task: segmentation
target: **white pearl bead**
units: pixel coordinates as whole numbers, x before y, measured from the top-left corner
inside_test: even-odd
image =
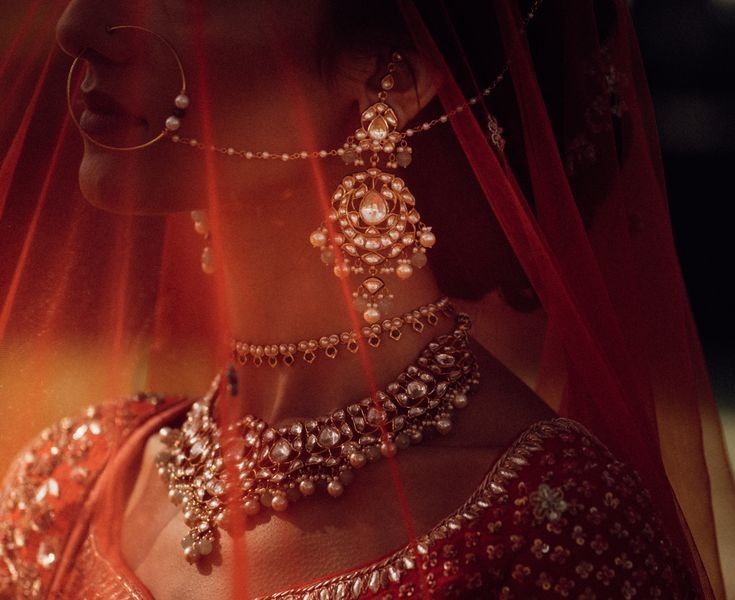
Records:
[[[315,247],[322,247],[326,244],[327,238],[323,231],[319,230],[316,230],[310,234],[310,243]]]
[[[327,489],[328,493],[333,497],[339,496],[344,492],[344,488],[343,484],[336,480],[333,480],[328,483]]]
[[[359,452],[355,452],[349,455],[349,459],[351,466],[355,468],[360,468],[365,465],[367,461],[367,457],[363,453]]]
[[[436,428],[438,432],[442,434],[446,434],[450,431],[452,427],[452,422],[447,419],[441,418],[436,423]]]
[[[172,115],[167,118],[165,122],[165,128],[169,131],[174,131],[180,128],[181,123],[178,117]]]
[[[250,498],[244,502],[243,507],[246,514],[251,516],[257,514],[260,510],[260,506],[261,508],[260,502],[254,499]]]
[[[312,480],[304,479],[306,480],[301,481],[299,485],[299,490],[304,496],[308,496],[312,495],[315,491],[316,487]]]
[[[214,266],[211,248],[206,246],[203,250],[201,258],[201,265],[204,272],[211,275],[214,271]]]
[[[421,268],[426,265],[427,261],[426,253],[422,252],[416,252],[412,255],[411,260],[412,264],[418,268]]]
[[[386,441],[381,444],[380,450],[382,455],[386,457],[390,457],[395,456],[397,451],[397,447],[395,443],[390,441]]]
[[[404,280],[409,278],[413,273],[413,269],[410,264],[402,263],[396,267],[395,274],[396,272],[397,277]]]
[[[363,316],[367,322],[372,324],[378,322],[381,318],[381,314],[379,310],[373,307],[371,307],[364,311]]]
[[[411,440],[413,444],[418,444],[422,442],[423,440],[423,434],[419,431],[414,431],[409,434]]]
[[[211,553],[213,548],[212,542],[208,538],[200,539],[196,546],[197,551],[202,555],[207,555]]]
[[[435,244],[436,238],[434,234],[430,231],[423,231],[420,235],[419,241],[421,245],[427,248],[431,248]]]
[[[468,403],[468,399],[466,394],[461,393],[457,393],[452,401],[453,405],[458,408],[462,408],[466,407]]]
[[[322,248],[321,254],[321,258],[322,262],[326,264],[330,264],[334,262],[335,258],[334,253],[328,248]]]
[[[339,277],[343,278],[347,277],[350,273],[350,267],[346,262],[341,264],[335,265],[334,270],[334,274]]]
[[[184,94],[179,94],[175,99],[174,103],[176,107],[183,110],[187,108],[190,104],[190,100],[188,96]]]
[[[376,461],[380,458],[381,454],[380,449],[376,445],[372,445],[365,448],[365,453],[369,461]]]
[[[284,496],[279,494],[274,496],[271,503],[272,508],[277,511],[283,511],[287,509],[288,505],[288,499]]]

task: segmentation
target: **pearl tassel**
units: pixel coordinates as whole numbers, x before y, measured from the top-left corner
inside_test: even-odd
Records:
[[[192,210],[191,215],[195,230],[204,237],[205,242],[211,242],[211,234],[205,210]],[[210,245],[206,245],[203,250],[201,257],[201,268],[206,274],[210,274],[214,273],[214,267],[212,249]]]
[[[355,472],[382,458],[390,458],[423,441],[425,434],[447,435],[451,430],[456,411],[467,407],[469,394],[479,385],[479,365],[469,346],[470,316],[459,312],[453,333],[435,337],[421,352],[416,360],[400,372],[386,388],[319,417],[303,419],[277,429],[251,413],[221,430],[214,418],[215,401],[222,402],[219,375],[206,395],[192,404],[180,428],[165,427],[158,432],[163,448],[155,458],[158,473],[168,488],[169,499],[182,511],[188,533],[181,541],[186,560],[193,563],[212,553],[219,540],[220,528],[236,535],[238,522],[268,509],[281,513],[304,497],[313,496],[321,489],[334,499],[342,496],[356,477]],[[226,379],[229,395],[238,393],[237,373],[228,365]],[[235,472],[229,473],[226,462],[231,462]]]

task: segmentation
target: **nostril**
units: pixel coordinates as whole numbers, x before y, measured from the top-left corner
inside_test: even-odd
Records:
[[[120,37],[115,35],[114,27],[110,25],[110,15],[102,12],[103,7],[91,2],[76,2],[72,1],[58,20],[56,26],[56,41],[61,50],[73,58],[77,57],[85,48],[95,51],[95,58],[109,63],[122,64],[127,62],[140,51],[137,39]]]

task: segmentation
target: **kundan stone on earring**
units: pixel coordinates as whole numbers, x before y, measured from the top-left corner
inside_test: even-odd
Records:
[[[362,281],[353,295],[354,306],[369,324],[378,323],[391,308],[394,296],[385,283],[387,276],[394,275],[403,281],[427,263],[426,250],[432,247],[436,240],[434,233],[421,220],[414,197],[402,178],[377,168],[381,155],[387,155],[386,168],[407,167],[411,161],[411,150],[406,140],[407,134],[398,130],[398,119],[393,108],[387,104],[387,92],[394,87],[393,73],[397,62],[401,60],[400,54],[393,53],[388,72],[382,79],[377,103],[368,107],[361,115],[361,127],[344,143],[342,157],[345,162],[356,166],[365,164],[361,154],[370,153],[369,168],[346,176],[332,195],[328,224],[323,224],[309,235],[311,244],[320,249],[322,261],[333,266],[334,275],[347,278],[351,274],[361,275]]]

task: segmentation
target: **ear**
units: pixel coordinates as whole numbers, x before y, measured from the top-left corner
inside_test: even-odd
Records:
[[[436,95],[440,84],[438,70],[432,67],[418,52],[411,50],[400,50],[401,60],[394,61],[395,68],[392,74],[394,82],[392,89],[388,90],[386,102],[394,111],[398,119],[398,129],[402,130]],[[391,60],[390,55],[382,54],[371,58],[372,67],[369,76],[361,78],[360,84],[356,86],[360,113],[379,100],[378,93],[382,90],[381,82],[388,73],[388,65]],[[362,74],[367,73],[363,68]]]

